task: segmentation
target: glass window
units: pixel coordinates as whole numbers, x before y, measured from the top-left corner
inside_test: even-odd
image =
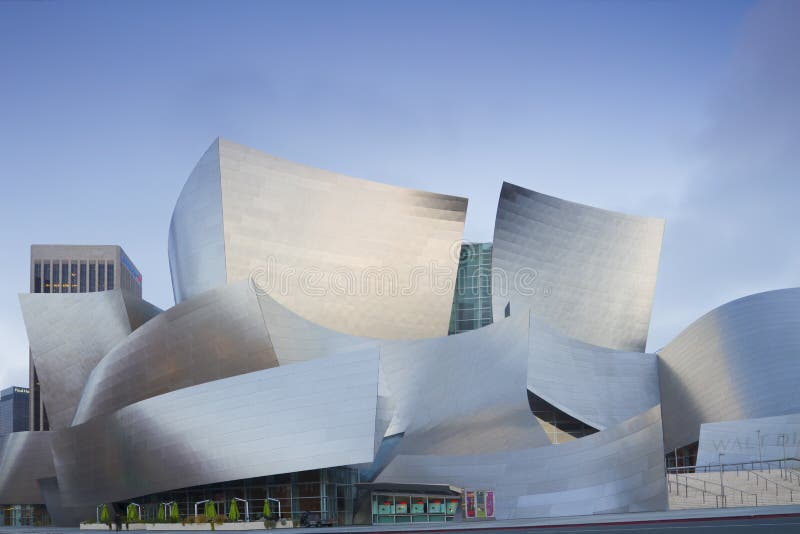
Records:
[[[98,291],[105,291],[105,264],[102,260],[98,264]]]
[[[113,290],[115,286],[114,285],[114,264],[113,262],[109,262],[107,268],[107,273],[108,281],[107,286],[108,290]]]
[[[60,292],[60,266],[59,262],[55,261],[53,262],[52,271],[53,280],[52,285],[52,293],[56,293]]]
[[[80,269],[79,292],[84,293],[86,292],[87,284],[87,261],[80,261]]]
[[[35,262],[34,267],[34,293],[41,293],[42,291],[41,263],[42,262]]]
[[[96,292],[96,264],[97,263],[93,262],[89,264],[89,292]]]
[[[77,261],[72,261],[70,267],[70,278],[71,292],[76,293],[78,292],[78,265]]]
[[[44,288],[43,286],[44,293],[50,293],[51,289],[51,285],[50,274],[51,266],[49,261],[44,263]]]
[[[69,276],[69,269],[70,263],[66,260],[62,260],[61,265],[61,293],[69,293],[71,284]]]

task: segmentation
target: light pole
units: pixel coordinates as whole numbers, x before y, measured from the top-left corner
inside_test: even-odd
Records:
[[[759,469],[763,471],[763,462],[761,446],[760,433],[760,429],[756,431],[757,433],[757,439],[759,458]]]
[[[724,467],[721,458],[724,454],[719,451],[718,456],[719,469],[720,477],[721,495],[722,507],[725,508],[725,494],[723,481],[723,477]]]

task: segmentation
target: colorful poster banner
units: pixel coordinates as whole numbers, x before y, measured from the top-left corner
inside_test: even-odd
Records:
[[[465,514],[467,518],[476,518],[475,499],[475,491],[466,491],[464,495],[465,495]]]
[[[465,517],[469,519],[486,519],[495,517],[495,513],[494,490],[466,490],[464,493],[464,509]]]

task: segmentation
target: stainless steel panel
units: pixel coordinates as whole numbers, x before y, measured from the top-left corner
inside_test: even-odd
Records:
[[[664,420],[665,447],[668,451],[698,441],[701,424],[776,416],[800,412],[800,397],[796,394],[800,371],[800,287],[756,294],[732,301],[711,311],[693,323],[658,353],[660,382]]]
[[[377,482],[447,484],[474,489],[493,489],[495,493],[495,511],[498,519],[595,514],[600,513],[667,510],[667,498],[663,459],[660,407],[656,406],[644,413],[601,432],[565,444],[478,455],[398,455],[377,478]]]
[[[492,261],[493,269],[505,273],[505,283],[497,275],[493,279],[493,298],[494,318],[502,317],[506,303],[511,302],[512,313],[516,306],[530,307],[535,317],[562,335],[595,345],[625,351],[645,351],[664,225],[664,220],[626,215],[566,201],[503,182],[495,224]]]
[[[401,453],[458,454],[473,454],[517,449],[549,444],[548,438],[530,410],[526,388],[528,356],[529,316],[526,310],[484,328],[438,339],[386,342],[381,349],[381,368],[395,407],[395,416],[386,435],[404,432],[404,438],[396,450]]]
[[[278,363],[265,329],[256,296],[245,281],[209,291],[179,304],[146,323],[108,353],[97,365],[90,375],[73,420],[73,425],[82,423],[100,414],[110,413],[133,403],[171,391],[218,379],[273,367]]]
[[[63,504],[73,506],[120,500],[166,490],[216,482],[373,461],[377,412],[378,374],[378,354],[376,350],[368,350],[240,375],[182,389],[147,399],[58,432],[53,441],[55,464]]]
[[[467,201],[463,198],[418,191],[353,178],[283,160],[225,140],[217,140],[199,163],[176,206],[170,236],[170,256],[177,301],[230,282],[252,279],[259,281],[264,291],[287,308],[320,325],[349,334],[390,339],[440,336],[447,333],[457,268],[457,253],[463,230]],[[224,245],[220,240],[219,229],[224,230]],[[225,259],[224,269],[218,263],[220,257]],[[431,275],[434,270],[439,274],[435,281]]]
[[[52,432],[36,432],[17,432],[0,436],[0,503],[7,504],[45,504],[36,479],[53,477],[55,473],[51,448]]]
[[[122,290],[116,289],[111,291],[73,294],[20,294],[19,298],[30,344],[32,358],[38,375],[51,429],[55,430],[70,425],[86,382],[95,365],[118,343],[125,339],[132,330],[131,319],[135,327],[159,309],[131,295],[124,295]]]
[[[551,329],[533,319],[531,329],[527,388],[554,406],[597,429],[601,430],[622,422],[646,411],[660,403],[657,357],[653,354],[617,351],[588,344],[558,335]]]
[[[176,303],[206,291],[226,284],[225,249],[224,245],[222,199],[219,157],[219,140],[215,140],[198,162],[181,191],[172,214],[168,240],[168,255],[174,295]]]

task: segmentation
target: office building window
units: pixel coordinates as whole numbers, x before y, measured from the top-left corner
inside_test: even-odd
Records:
[[[108,290],[113,290],[114,288],[114,264],[113,262],[109,262],[107,268],[107,276],[108,280],[107,287]]]
[[[86,270],[87,265],[86,261],[80,261],[80,269],[79,292],[85,293],[87,289],[87,268]]]
[[[93,262],[89,264],[89,292],[96,292],[96,264],[97,263]]]
[[[41,263],[42,262],[35,262],[34,267],[34,293],[41,293],[42,291]]]
[[[78,261],[72,261],[70,265],[70,284],[72,293],[78,293]]]
[[[52,279],[53,277],[52,286],[52,293],[60,293],[60,262],[54,261],[52,265]]]
[[[105,271],[105,262],[101,261],[98,264],[98,291],[104,291],[105,289],[106,272]]]
[[[44,293],[50,293],[51,289],[51,285],[50,272],[51,266],[49,261],[44,263],[44,288],[43,286]]]

